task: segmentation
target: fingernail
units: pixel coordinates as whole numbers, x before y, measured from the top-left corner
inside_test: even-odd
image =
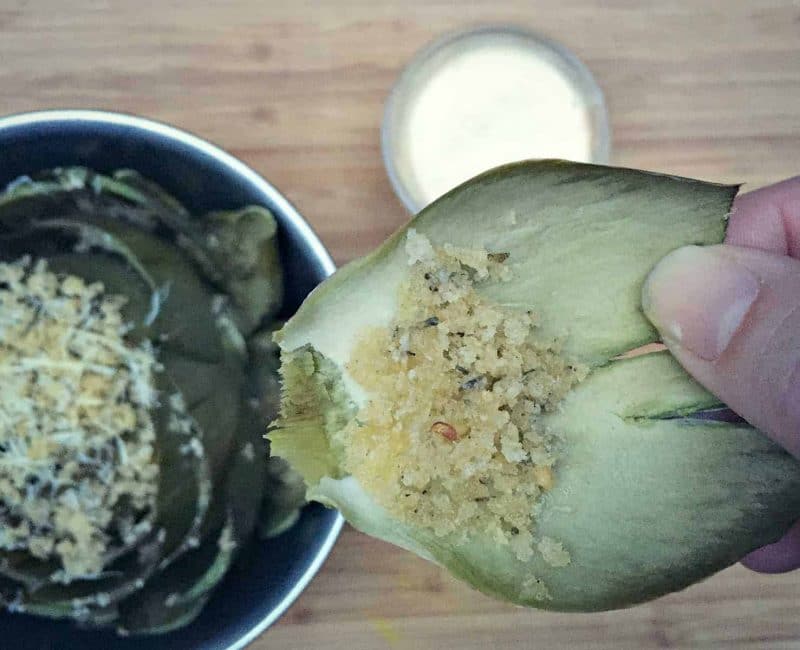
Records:
[[[760,285],[757,277],[746,268],[727,258],[719,247],[688,246],[674,251],[661,260],[648,277],[643,288],[642,303],[645,314],[660,332],[665,340],[679,345],[705,360],[715,360],[722,354],[741,325],[759,293]]]

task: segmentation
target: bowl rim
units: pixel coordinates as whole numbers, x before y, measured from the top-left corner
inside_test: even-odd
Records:
[[[50,109],[18,113],[0,117],[0,132],[27,126],[46,124],[52,125],[82,123],[120,126],[157,135],[190,148],[215,159],[269,198],[280,213],[290,221],[321,265],[326,277],[332,275],[336,269],[332,258],[313,229],[292,204],[272,185],[246,164],[216,145],[196,135],[165,123],[131,114],[103,110],[85,109]],[[323,565],[339,536],[344,524],[344,517],[338,512],[314,559],[280,602],[262,619],[236,641],[228,646],[226,650],[240,650],[252,642],[283,615],[310,583]]]
[[[413,216],[428,205],[420,202],[398,168],[395,141],[397,120],[404,107],[402,100],[413,91],[415,73],[437,54],[463,41],[486,36],[508,36],[528,42],[534,47],[549,51],[572,71],[590,110],[595,139],[591,162],[598,164],[608,164],[611,158],[612,134],[607,102],[603,91],[589,67],[567,46],[525,26],[503,22],[484,24],[445,32],[427,43],[414,53],[404,66],[391,88],[385,103],[380,130],[381,149],[384,166],[394,192],[403,205]]]

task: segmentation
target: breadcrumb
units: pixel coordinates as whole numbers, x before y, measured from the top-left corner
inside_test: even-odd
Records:
[[[362,331],[347,370],[368,391],[369,400],[343,432],[344,467],[379,503],[402,521],[432,530],[438,536],[480,533],[510,547],[519,559],[529,559],[535,550],[533,507],[541,495],[554,487],[559,444],[556,435],[541,425],[538,415],[557,409],[562,399],[586,374],[586,369],[561,357],[557,341],[537,340],[534,313],[505,310],[481,297],[477,289],[483,283],[504,281],[510,276],[505,254],[449,246],[437,247],[412,229],[407,239],[409,274],[400,289],[397,318],[387,327]],[[541,541],[537,547],[547,561],[562,567],[569,556],[559,544]]]
[[[60,560],[64,580],[97,575],[102,570],[104,556],[112,538],[124,542],[133,530],[147,532],[147,516],[154,511],[159,471],[154,452],[155,432],[150,412],[157,400],[152,378],[156,361],[150,344],[130,345],[122,338],[127,328],[122,315],[124,297],[105,294],[101,283],[88,284],[78,277],[52,273],[43,260],[33,263],[26,257],[12,263],[0,263],[0,376],[4,385],[0,395],[0,550],[26,549],[34,558]]]

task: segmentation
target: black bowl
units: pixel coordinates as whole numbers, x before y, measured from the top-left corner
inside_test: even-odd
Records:
[[[193,213],[233,208],[248,204],[266,205],[278,220],[286,281],[285,316],[294,312],[308,293],[335,269],[328,252],[302,217],[278,191],[247,166],[206,141],[166,125],[131,116],[106,112],[65,110],[31,113],[0,118],[0,188],[20,176],[59,166],[82,165],[104,173],[120,168],[133,168],[171,192]],[[181,630],[160,636],[121,638],[112,632],[79,630],[70,622],[53,621],[21,614],[0,613],[0,647],[21,650],[164,650],[195,649],[232,650],[244,647],[271,624],[290,606],[320,568],[340,532],[343,520],[337,512],[318,505],[307,505],[297,523],[285,533],[269,541],[252,541],[241,554],[196,621]]]

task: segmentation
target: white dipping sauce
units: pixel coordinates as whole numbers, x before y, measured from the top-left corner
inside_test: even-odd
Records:
[[[394,140],[396,172],[417,204],[424,206],[462,182],[490,168],[513,161],[534,158],[558,158],[587,162],[593,159],[594,142],[592,117],[586,98],[586,89],[580,86],[575,73],[557,52],[523,35],[499,32],[477,32],[447,44],[407,76],[405,96],[397,99]]]

